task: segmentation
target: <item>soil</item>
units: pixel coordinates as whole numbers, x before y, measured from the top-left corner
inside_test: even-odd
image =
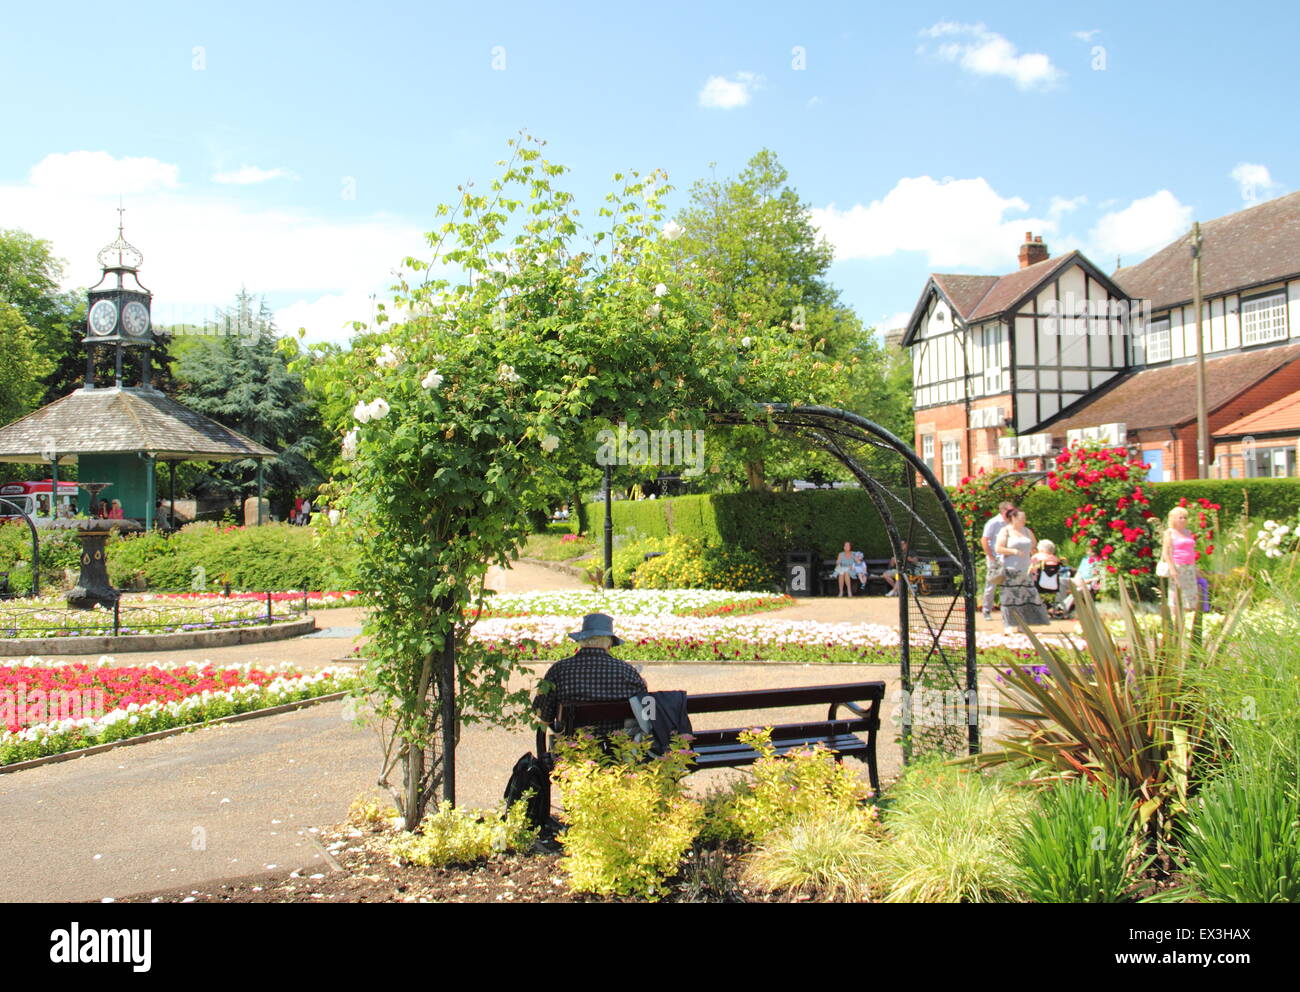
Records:
[[[643,900],[575,894],[569,890],[558,853],[537,848],[533,852],[505,855],[469,864],[436,869],[397,863],[383,846],[391,834],[379,828],[363,830],[346,824],[320,831],[318,836],[339,868],[322,871],[270,872],[191,887],[147,893],[117,900],[126,903],[180,902],[235,903],[480,903],[634,902]],[[693,852],[664,902],[749,902],[778,901],[778,897],[754,889],[742,882],[741,855],[735,850],[718,848]]]

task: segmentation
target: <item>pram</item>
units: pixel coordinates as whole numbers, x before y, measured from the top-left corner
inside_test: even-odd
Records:
[[[1053,564],[1044,564],[1037,570],[1035,585],[1045,602],[1050,598],[1051,602],[1048,608],[1049,616],[1060,619],[1066,617],[1073,605],[1069,584],[1070,570],[1067,564],[1058,562]]]

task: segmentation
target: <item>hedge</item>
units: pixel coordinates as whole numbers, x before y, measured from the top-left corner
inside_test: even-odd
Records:
[[[809,490],[792,493],[751,492],[684,496],[664,499],[613,502],[613,525],[615,533],[631,539],[680,535],[710,544],[752,550],[774,567],[781,564],[787,551],[809,551],[823,558],[833,557],[847,540],[869,558],[888,558],[892,554],[881,518],[863,489]],[[941,520],[941,509],[931,492],[917,489],[919,511],[940,534],[945,532],[935,525]],[[600,535],[604,525],[604,503],[595,503],[587,508],[593,534]],[[918,531],[912,540],[922,549],[932,542],[923,541]],[[902,490],[892,490],[905,499]]]
[[[774,566],[781,564],[787,551],[810,551],[823,558],[833,557],[847,540],[869,558],[888,558],[891,553],[882,521],[862,489],[810,490],[791,493],[752,492],[687,496],[652,500],[613,502],[614,533],[630,538],[661,537],[680,535],[715,544],[753,550]],[[1152,510],[1163,518],[1185,495],[1191,502],[1204,497],[1222,506],[1222,522],[1227,527],[1247,504],[1251,518],[1288,519],[1300,508],[1300,478],[1283,479],[1191,480],[1148,484]],[[1076,497],[1039,485],[1023,496],[1022,505],[1035,535],[1053,540],[1063,550],[1073,547],[1064,521],[1076,508]],[[938,503],[927,490],[917,490],[923,515],[934,522],[941,518]],[[588,504],[591,533],[599,537],[604,527],[604,503]],[[924,550],[928,543],[917,538],[916,544]]]
[[[209,523],[195,523],[187,526],[167,538],[156,532],[124,537],[110,542],[107,548],[109,579],[119,588],[130,585],[134,577],[142,575],[149,590],[186,591],[198,588],[219,589],[226,580],[238,590],[287,590],[292,589],[335,590],[355,588],[355,548],[337,541],[324,548],[317,540],[316,529],[280,523],[244,528],[222,527]]]
[[[1251,519],[1280,519],[1293,517],[1300,508],[1300,478],[1259,478],[1232,480],[1188,480],[1146,484],[1144,489],[1150,493],[1152,511],[1163,520],[1183,496],[1192,503],[1203,497],[1222,506],[1221,523],[1228,527],[1247,509]],[[1038,537],[1052,539],[1062,550],[1072,546],[1064,521],[1076,508],[1076,497],[1038,485],[1020,501],[1028,522]]]

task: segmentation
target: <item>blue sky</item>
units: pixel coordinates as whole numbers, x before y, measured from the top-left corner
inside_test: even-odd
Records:
[[[126,199],[128,237],[143,250],[158,321],[193,319],[245,286],[268,297],[286,331],[305,324],[313,338],[343,339],[342,320],[362,318],[404,254],[418,252],[435,208],[464,178],[486,178],[519,127],[547,140],[551,157],[573,168],[567,182],[591,210],[618,168],[668,169],[679,204],[694,178],[733,174],[762,146],[775,150],[838,252],[832,279],[868,324],[890,325],[912,307],[929,271],[1008,271],[1025,230],[1043,234],[1054,254],[1078,246],[1109,272],[1118,253],[1129,265],[1201,221],[1299,187],[1293,48],[1300,17],[1292,4],[1126,3],[1088,4],[664,3],[635,5],[239,3],[181,5],[142,2],[112,7],[100,4],[26,5],[7,11],[0,38],[6,140],[0,147],[0,227],[21,227],[53,241],[72,286],[95,281],[94,251],[112,237],[119,193]]]

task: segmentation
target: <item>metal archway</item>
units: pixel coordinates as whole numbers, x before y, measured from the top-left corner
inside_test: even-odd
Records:
[[[0,504],[4,504],[12,508],[22,517],[27,524],[31,533],[32,547],[32,597],[39,597],[39,542],[38,533],[33,520],[22,506],[16,502],[7,498],[0,497]]]
[[[885,428],[849,411],[830,407],[763,404],[758,410],[717,415],[714,422],[731,425],[770,426],[830,453],[854,475],[882,520],[896,560],[904,562],[903,542],[909,553],[936,562],[945,559],[956,564],[947,586],[941,588],[924,575],[900,584],[907,594],[899,596],[900,673],[903,693],[900,708],[905,761],[918,743],[925,750],[978,752],[980,745],[980,712],[975,630],[975,570],[964,528],[943,486],[912,448]],[[898,485],[886,485],[863,465],[860,453],[875,449],[890,453],[904,471]]]

